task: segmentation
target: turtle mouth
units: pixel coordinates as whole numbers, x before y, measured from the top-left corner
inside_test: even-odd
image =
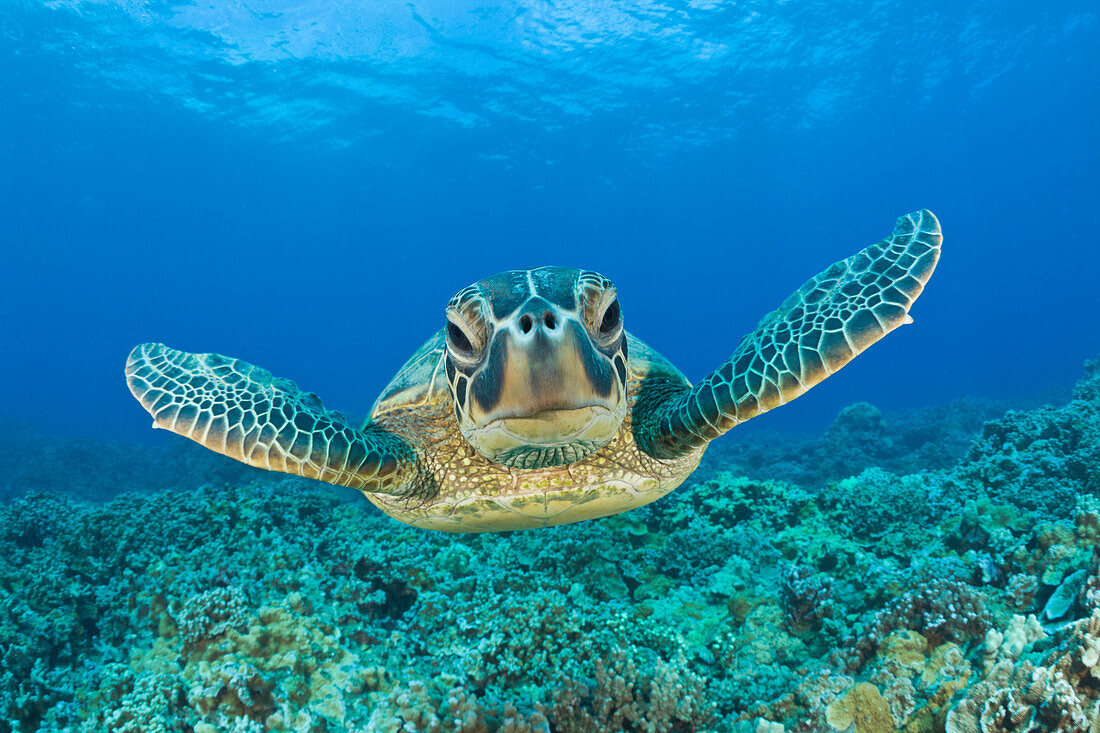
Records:
[[[595,443],[583,442],[576,442],[565,445],[545,447],[533,446],[520,446],[505,452],[496,457],[496,461],[501,464],[512,468],[529,469],[549,468],[571,464],[581,460],[597,452],[601,446]]]
[[[515,467],[532,468],[563,465],[575,462],[596,452],[615,435],[623,419],[623,414],[604,405],[577,408],[544,410],[530,415],[498,418],[477,430],[471,441],[483,455],[496,462]]]
[[[613,412],[605,406],[588,406],[583,408],[546,410],[527,416],[516,416],[499,418],[486,425],[485,431],[498,431],[514,439],[528,444],[548,447],[567,444],[582,439],[598,421],[613,419]]]

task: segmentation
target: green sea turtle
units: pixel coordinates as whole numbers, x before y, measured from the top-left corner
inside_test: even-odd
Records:
[[[926,210],[900,217],[891,236],[832,266],[804,284],[742,340],[728,360],[694,386],[668,360],[624,330],[617,293],[611,281],[594,272],[555,266],[505,272],[462,289],[447,304],[445,325],[412,356],[377,400],[365,424],[354,428],[340,413],[325,409],[317,396],[244,361],[215,354],[192,354],[151,342],[134,348],[125,367],[128,387],[154,419],[154,427],[165,428],[250,465],[356,488],[391,517],[422,528],[470,532],[542,527],[610,515],[652,502],[678,486],[696,467],[708,443],[739,423],[800,396],[899,325],[911,322],[908,311],[937,266],[942,236],[936,218]]]

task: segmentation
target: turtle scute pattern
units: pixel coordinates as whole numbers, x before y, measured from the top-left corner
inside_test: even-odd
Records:
[[[192,439],[207,448],[259,468],[289,473],[363,490],[392,494],[408,487],[403,474],[411,463],[412,450],[400,437],[368,426],[360,431],[348,425],[341,413],[326,410],[317,395],[299,390],[294,383],[244,361],[215,354],[193,354],[169,348],[161,343],[141,344],[132,351],[126,365],[127,382],[133,394],[154,418],[154,425]]]
[[[924,210],[900,217],[891,236],[827,268],[788,297],[779,308],[763,318],[755,330],[742,339],[732,356],[718,369],[678,399],[665,400],[666,409],[658,410],[650,430],[641,432],[642,443],[653,455],[670,458],[681,455],[719,436],[741,422],[794,399],[848,363],[854,357],[900,325],[911,322],[907,312],[927,283],[938,261],[942,237],[938,221],[930,211]]]

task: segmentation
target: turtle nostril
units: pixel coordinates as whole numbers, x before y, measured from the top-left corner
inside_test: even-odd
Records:
[[[530,332],[533,326],[533,322],[532,318],[528,315],[524,313],[519,320],[519,325],[522,333],[526,334]]]
[[[556,320],[553,313],[550,311],[546,311],[543,315],[543,322],[548,330],[553,330],[556,326]]]

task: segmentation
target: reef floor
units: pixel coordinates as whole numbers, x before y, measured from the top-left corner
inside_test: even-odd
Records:
[[[1093,361],[1066,404],[1017,411],[969,401],[892,417],[864,403],[846,408],[822,437],[793,444],[766,440],[718,447],[689,484],[656,504],[615,517],[533,532],[460,536],[417,531],[378,514],[364,499],[322,484],[270,476],[177,447],[167,452],[23,435],[25,460],[0,483],[6,497],[0,510],[0,731],[72,730],[114,733],[308,731],[801,732],[1100,733],[1100,362]]]

